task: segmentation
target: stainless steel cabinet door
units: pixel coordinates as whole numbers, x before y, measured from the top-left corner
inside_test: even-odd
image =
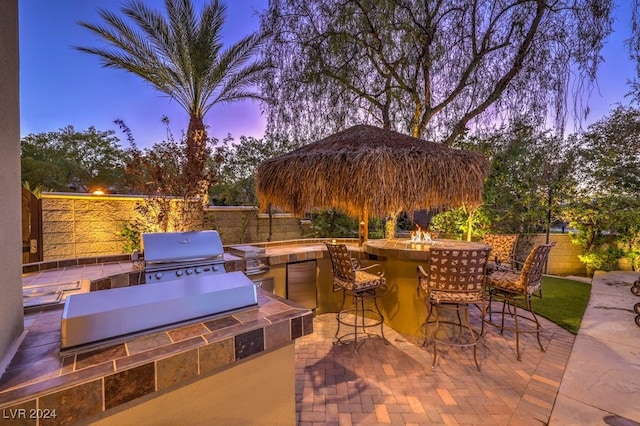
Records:
[[[316,260],[287,264],[287,299],[309,309],[316,309],[317,305],[316,286]]]

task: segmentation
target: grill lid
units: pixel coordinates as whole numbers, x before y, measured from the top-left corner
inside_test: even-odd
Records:
[[[145,262],[150,263],[164,263],[194,261],[206,259],[211,259],[223,255],[224,251],[220,237],[217,231],[211,230],[204,231],[174,232],[142,233],[142,240]]]

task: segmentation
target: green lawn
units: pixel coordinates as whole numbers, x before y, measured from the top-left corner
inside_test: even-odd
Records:
[[[591,284],[554,277],[543,277],[543,295],[542,299],[534,297],[532,302],[534,311],[538,314],[550,320],[573,334],[577,334],[584,313],[590,296]]]

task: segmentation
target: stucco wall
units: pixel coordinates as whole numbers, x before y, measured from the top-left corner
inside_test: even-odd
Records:
[[[1,0],[0,5],[0,77],[0,149],[2,153],[0,160],[0,197],[3,209],[0,220],[0,376],[6,367],[5,357],[23,329],[21,265],[21,197],[19,148],[20,147],[19,109],[18,14],[18,0]]]
[[[104,412],[106,417],[90,424],[97,425],[176,425],[180,424],[217,425],[295,425],[295,374],[294,343],[285,347],[252,359],[214,375],[137,404],[125,404],[116,413]]]

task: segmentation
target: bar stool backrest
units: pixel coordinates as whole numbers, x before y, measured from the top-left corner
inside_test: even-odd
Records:
[[[521,274],[521,282],[529,295],[540,290],[542,285],[542,278],[544,267],[549,255],[550,250],[557,244],[553,242],[549,244],[543,244],[536,247],[530,252],[525,261]]]
[[[354,282],[356,277],[355,271],[350,254],[345,244],[341,244],[325,243],[327,247],[332,265],[332,270],[335,277],[341,280]]]
[[[490,260],[494,261],[497,260],[500,264],[511,265],[515,262],[515,253],[518,236],[517,234],[486,234],[482,240],[483,243],[489,245],[492,249]]]
[[[474,249],[464,250],[440,249],[431,247],[430,251],[429,260],[427,265],[426,276],[419,276],[419,280],[426,280],[429,297],[439,300],[462,301],[470,302],[483,299],[487,262],[491,249]]]

